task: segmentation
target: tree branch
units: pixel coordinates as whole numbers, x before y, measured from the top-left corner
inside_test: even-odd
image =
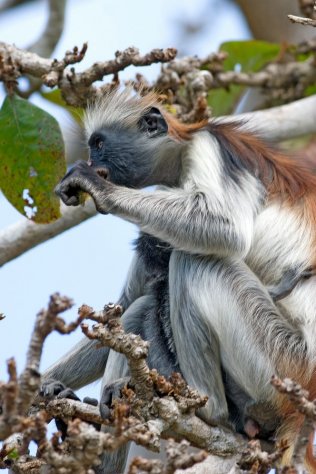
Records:
[[[140,55],[139,50],[133,47],[128,48],[122,52],[118,51],[115,54],[115,59],[96,63],[83,72],[79,73],[75,72],[74,68],[67,69],[68,66],[79,62],[83,59],[87,48],[87,44],[84,45],[80,52],[76,46],[72,51],[67,51],[64,58],[61,60],[44,58],[34,53],[20,49],[13,45],[4,42],[0,42],[0,56],[2,63],[0,61],[0,78],[6,83],[10,82],[9,71],[11,71],[11,81],[15,81],[19,77],[26,74],[34,77],[41,78],[43,84],[49,87],[53,87],[58,86],[66,103],[70,105],[82,107],[86,105],[88,99],[92,100],[96,93],[96,89],[91,85],[98,80],[102,80],[104,76],[112,74],[116,75],[121,71],[131,65],[138,66],[146,66],[155,63],[161,63],[171,61],[176,55],[176,50],[173,48],[161,49],[155,49],[144,55]]]
[[[90,198],[84,205],[76,208],[70,208],[61,204],[61,211],[62,217],[56,221],[48,224],[43,224],[39,225],[25,218],[22,220],[0,231],[0,266],[10,261],[36,246],[48,240],[96,215],[96,210],[93,202]]]
[[[308,18],[301,17],[293,15],[288,15],[289,20],[293,23],[315,27],[316,27],[316,20]]]
[[[27,48],[30,52],[38,54],[40,56],[46,57],[50,57],[58,43],[64,29],[65,11],[67,0],[49,0],[49,10],[48,19],[44,30],[40,37],[31,45]]]
[[[309,134],[316,133],[316,97],[315,95],[284,105],[264,110],[246,113],[234,116],[226,117],[225,120],[240,120],[245,121],[250,128],[259,132],[264,139],[277,142]]]

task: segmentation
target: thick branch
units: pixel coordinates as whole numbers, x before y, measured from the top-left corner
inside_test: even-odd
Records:
[[[49,13],[47,22],[44,30],[40,37],[30,46],[28,48],[29,51],[37,54],[43,57],[50,57],[54,50],[62,34],[64,27],[65,14],[66,0],[49,0]]]
[[[28,250],[50,239],[88,219],[96,214],[95,206],[92,200],[88,200],[84,205],[77,208],[72,208],[62,205],[61,209],[62,217],[56,221],[48,224],[36,224],[26,218],[0,231],[0,266],[10,261],[19,256]]]
[[[221,72],[216,76],[216,87],[227,86],[233,84],[255,87],[274,88],[283,88],[291,85],[303,80],[308,84],[314,83],[316,79],[316,71],[314,63],[314,58],[310,58],[303,62],[291,62],[284,64],[272,63],[265,67],[262,71],[254,73],[247,73],[231,71]]]
[[[285,105],[265,110],[253,112],[227,117],[228,120],[244,120],[250,128],[258,131],[263,138],[269,140],[278,142],[316,132],[316,96],[314,95]]]
[[[99,408],[85,403],[65,398],[66,399],[56,399],[52,400],[46,405],[45,409],[49,415],[55,418],[64,418],[66,419],[79,418],[83,421],[92,423],[103,424],[109,424],[100,416],[100,412]]]

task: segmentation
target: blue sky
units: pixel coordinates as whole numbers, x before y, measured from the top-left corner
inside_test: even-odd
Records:
[[[0,311],[6,315],[6,319],[0,323],[2,332],[0,351],[0,380],[6,379],[5,361],[12,356],[16,358],[19,371],[24,367],[25,355],[36,313],[47,303],[50,294],[57,291],[73,298],[77,306],[65,315],[68,321],[75,319],[77,307],[85,303],[99,310],[105,303],[118,299],[132,255],[132,243],[137,231],[134,226],[112,216],[98,216],[85,223],[39,246],[0,269]],[[222,41],[234,39],[248,39],[249,33],[237,9],[231,4],[218,0],[157,0],[152,3],[147,0],[88,0],[70,0],[67,7],[66,28],[54,55],[61,58],[66,50],[88,41],[89,47],[86,57],[78,69],[91,65],[94,61],[112,58],[115,51],[133,45],[146,52],[155,47],[175,46],[187,54],[205,55],[215,50]],[[14,42],[17,46],[25,47],[36,39],[44,25],[46,16],[46,1],[20,7],[0,17],[0,41]],[[46,342],[41,368],[47,367],[69,348],[81,337],[79,330],[74,335],[68,336],[51,335]],[[185,42],[179,33],[178,22],[196,18],[205,20],[205,26],[201,34],[189,42]],[[0,223],[1,228],[24,218],[0,195],[1,218]],[[32,100],[40,106],[48,108],[61,122],[62,127],[68,126],[69,118],[63,113],[34,96]],[[159,71],[159,65],[141,71],[147,78],[153,79]],[[95,384],[87,390],[83,393],[98,397],[98,388]],[[124,72],[123,78],[133,77],[135,70],[131,68]],[[0,103],[3,99],[3,91],[0,89]]]

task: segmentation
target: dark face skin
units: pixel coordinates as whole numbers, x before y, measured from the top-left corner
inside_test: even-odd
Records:
[[[166,136],[168,132],[168,125],[158,109],[153,107],[141,118],[138,124],[138,130],[127,129],[114,125],[100,129],[92,134],[88,142],[90,149],[90,157],[89,162],[92,167],[107,169],[109,180],[115,184],[130,187],[138,188],[146,185],[148,178],[152,171],[153,165],[153,156],[158,143],[155,139],[158,137]]]

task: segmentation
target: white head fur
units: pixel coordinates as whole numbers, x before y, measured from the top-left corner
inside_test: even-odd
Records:
[[[84,120],[85,130],[88,137],[93,133],[103,127],[114,125],[118,124],[127,128],[131,128],[136,127],[138,122],[142,115],[148,111],[153,106],[158,106],[157,97],[154,93],[150,93],[143,97],[134,93],[132,86],[128,86],[122,90],[117,88],[97,98],[93,103],[88,106],[84,116]]]

